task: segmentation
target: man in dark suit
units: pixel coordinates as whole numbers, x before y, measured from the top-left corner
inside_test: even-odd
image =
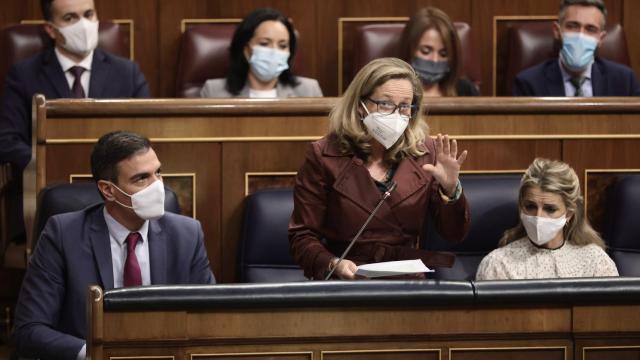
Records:
[[[118,131],[101,136],[91,155],[92,175],[104,200],[104,204],[95,205],[80,211],[57,215],[49,219],[40,237],[25,276],[16,308],[14,338],[20,356],[47,359],[84,359],[86,352],[85,340],[87,327],[86,306],[86,292],[89,285],[96,284],[107,290],[121,287],[166,284],[215,284],[203,241],[203,234],[199,221],[183,216],[164,212],[164,189],[160,172],[161,165],[148,139],[136,134]]]
[[[32,135],[31,104],[33,95],[37,93],[44,94],[48,99],[63,98],[149,98],[149,90],[145,79],[138,66],[127,59],[119,57],[97,48],[98,38],[98,21],[93,0],[41,0],[42,12],[46,22],[44,26],[55,45],[42,51],[34,56],[13,65],[7,74],[0,104],[0,163],[11,163],[18,173],[16,195],[22,194],[20,175],[31,159],[31,139]],[[22,223],[22,196],[15,199],[18,205],[16,222]],[[19,236],[20,230],[12,230],[13,236]]]
[[[607,11],[603,0],[561,0],[559,16],[559,21],[554,24],[554,35],[557,39],[562,41],[562,48],[558,58],[552,59],[525,70],[518,74],[514,82],[513,91],[513,96],[635,96],[640,95],[640,84],[632,70],[626,66],[603,59],[594,57],[595,51],[606,34],[604,30]]]

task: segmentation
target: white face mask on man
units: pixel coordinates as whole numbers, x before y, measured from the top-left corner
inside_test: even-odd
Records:
[[[64,38],[64,43],[60,45],[68,51],[79,56],[85,57],[98,46],[98,31],[99,21],[92,21],[82,17],[80,20],[73,24],[68,26],[62,27],[55,26],[57,30],[61,33]]]
[[[566,215],[554,219],[550,218],[528,215],[521,212],[520,217],[523,225],[530,240],[535,244],[539,246],[542,246],[554,239],[563,228],[567,222]]]
[[[165,211],[164,208],[164,203],[165,195],[163,182],[159,180],[155,180],[152,184],[141,190],[131,195],[123,191],[119,187],[112,183],[113,186],[123,194],[131,198],[131,202],[132,206],[125,205],[116,200],[114,201],[125,208],[133,209],[137,216],[145,220],[154,220],[163,216]]]
[[[368,115],[362,120],[369,134],[387,149],[391,148],[403,134],[409,123],[410,117],[406,115],[401,115],[398,110],[388,115],[377,112],[370,113],[364,103],[361,101],[361,103]]]

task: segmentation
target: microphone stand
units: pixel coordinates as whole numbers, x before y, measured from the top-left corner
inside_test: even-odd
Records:
[[[389,186],[376,206],[357,233],[351,241],[329,273],[327,275],[324,280],[329,280],[339,265],[343,260],[350,250],[373,217],[377,212],[384,202],[391,194],[397,187],[397,183],[392,181],[391,185]]]

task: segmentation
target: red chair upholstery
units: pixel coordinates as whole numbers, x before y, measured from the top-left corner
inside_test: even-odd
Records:
[[[52,46],[52,41],[44,29],[43,24],[20,24],[6,27],[0,31],[0,80],[4,84],[4,79],[11,65],[30,56],[34,55],[47,46]],[[99,47],[112,53],[126,58],[130,58],[130,47],[129,34],[121,28],[118,24],[108,21],[101,21],[99,25]]]
[[[176,97],[199,97],[200,90],[205,81],[212,78],[221,78],[226,77],[229,66],[229,46],[237,24],[211,24],[189,27],[182,36],[176,78]]]
[[[508,37],[508,44],[509,48],[503,84],[498,84],[498,95],[510,96],[512,93],[511,89],[515,78],[519,72],[551,58],[557,57],[561,45],[560,41],[556,40],[553,33],[553,21],[528,21],[513,25],[509,30]],[[630,63],[624,31],[620,24],[611,24],[606,27],[607,34],[597,51],[597,55],[603,58],[626,65]]]
[[[237,23],[212,23],[188,27],[182,35],[180,50],[178,56],[178,62],[176,78],[176,97],[182,97],[191,98],[200,96],[200,90],[205,82],[209,79],[226,77],[229,69],[229,48]],[[303,67],[304,63],[300,45],[300,35],[296,32],[298,43],[294,62],[295,74],[304,71]]]
[[[348,73],[348,77],[343,84],[349,84],[357,72],[365,65],[372,60],[381,57],[400,57],[400,40],[406,23],[381,23],[364,25],[357,28],[355,38],[355,57],[351,63],[352,66]],[[475,50],[472,44],[471,37],[471,30],[468,24],[461,22],[455,22],[454,25],[456,27],[461,43],[463,67],[463,76],[467,77],[477,85],[479,85],[481,80],[481,70],[479,60],[475,55]]]

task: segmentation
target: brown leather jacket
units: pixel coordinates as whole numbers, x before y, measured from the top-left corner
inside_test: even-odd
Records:
[[[352,154],[341,154],[335,135],[329,135],[311,144],[306,153],[305,161],[297,176],[294,191],[294,209],[289,225],[290,250],[294,259],[304,270],[306,277],[317,279],[322,279],[331,259],[340,255],[382,197],[362,159]],[[420,258],[429,266],[452,266],[454,259],[451,255],[415,249],[426,216],[432,216],[441,236],[453,242],[462,241],[468,229],[469,221],[468,205],[463,194],[459,200],[449,205],[439,195],[437,182],[420,167],[427,163],[435,164],[435,148],[432,138],[428,138],[424,145],[427,153],[417,158],[406,158],[400,162],[394,176],[397,188],[385,202],[371,221],[346,258],[357,264]]]

